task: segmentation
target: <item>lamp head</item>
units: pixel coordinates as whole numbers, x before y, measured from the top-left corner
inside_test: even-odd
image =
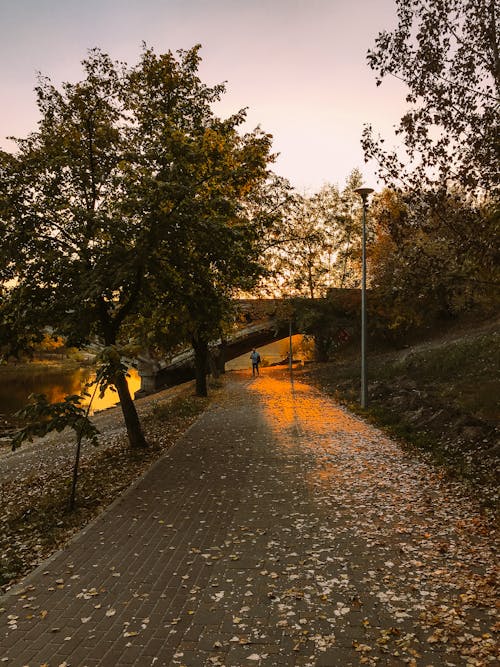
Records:
[[[374,189],[369,187],[360,187],[354,190],[361,196],[364,204],[366,202],[368,195],[369,195],[374,192]]]

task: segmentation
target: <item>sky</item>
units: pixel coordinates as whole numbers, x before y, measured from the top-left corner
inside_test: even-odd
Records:
[[[273,169],[302,193],[313,193],[329,182],[343,186],[351,170],[359,167],[367,185],[377,188],[374,165],[365,164],[360,142],[363,125],[369,123],[386,138],[393,136],[393,127],[403,115],[405,90],[401,81],[387,80],[378,88],[366,61],[366,51],[373,46],[378,32],[396,26],[395,0],[0,0],[0,148],[11,151],[15,149],[8,136],[22,137],[36,129],[38,114],[34,94],[37,72],[49,77],[56,86],[65,81],[78,81],[83,77],[81,63],[90,48],[99,47],[114,59],[136,65],[144,42],[158,53],[202,45],[200,77],[208,86],[226,81],[227,91],[215,111],[221,116],[228,116],[243,107],[248,107],[247,130],[259,125],[273,136],[273,148],[279,155]]]

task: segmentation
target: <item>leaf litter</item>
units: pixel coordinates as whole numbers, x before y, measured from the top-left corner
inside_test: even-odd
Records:
[[[313,666],[320,655],[330,656],[331,664],[342,664],[347,650],[362,665],[392,664],[483,667],[496,663],[496,529],[459,485],[447,483],[430,465],[408,456],[393,442],[310,387],[296,383],[291,393],[285,382],[268,377],[250,386],[265,409],[267,430],[255,429],[255,438],[261,438],[245,483],[244,502],[237,506],[232,521],[219,544],[186,544],[187,562],[211,567],[208,586],[188,585],[184,571],[175,572],[187,598],[184,610],[164,622],[164,632],[179,637],[180,646],[187,618],[196,624],[199,609],[208,609],[213,616],[212,627],[227,625],[226,631],[203,632],[199,640],[210,642],[203,654],[208,665],[245,664],[277,665],[296,664]],[[131,617],[123,625],[123,636],[132,642],[148,631],[148,623]],[[242,439],[227,465],[239,460],[247,466],[248,451]],[[176,651],[171,665],[185,665],[184,650]],[[79,595],[93,597],[97,590],[82,589]],[[198,516],[200,531],[207,520]],[[226,399],[231,405],[238,396]]]
[[[69,481],[72,473],[74,441],[64,433],[50,436],[30,446],[22,447],[14,453],[0,449],[0,498],[2,509],[0,516],[0,595],[22,577],[60,548],[117,497],[177,440],[206,406],[206,401],[180,395],[170,399],[167,395],[166,405],[153,401],[145,413],[144,426],[149,446],[147,450],[136,451],[130,450],[118,408],[111,411],[115,416],[111,427],[104,429],[97,448],[87,444],[82,454],[77,494],[77,509],[71,513],[67,511]],[[105,415],[108,421],[114,415]]]

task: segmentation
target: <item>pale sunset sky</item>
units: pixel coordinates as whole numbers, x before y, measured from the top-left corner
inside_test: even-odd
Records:
[[[273,149],[280,154],[274,169],[302,192],[314,192],[327,182],[343,186],[350,171],[357,166],[370,186],[377,187],[374,166],[364,164],[360,141],[363,124],[370,121],[388,140],[405,107],[403,84],[395,80],[385,81],[377,89],[374,74],[366,64],[366,53],[380,30],[394,27],[396,20],[395,0],[0,0],[0,148],[13,151],[14,145],[5,138],[10,135],[22,137],[35,129],[38,117],[34,93],[37,71],[48,76],[56,86],[63,81],[77,81],[83,77],[80,63],[89,48],[99,47],[114,59],[137,63],[143,41],[158,53],[202,44],[200,76],[209,86],[226,80],[227,92],[216,110],[219,115],[226,116],[243,107],[248,107],[248,128],[258,125],[274,136]]]

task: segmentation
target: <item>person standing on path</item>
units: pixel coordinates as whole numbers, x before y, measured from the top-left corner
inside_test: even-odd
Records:
[[[252,364],[252,376],[259,375],[259,365],[261,361],[261,359],[260,355],[256,350],[254,347],[250,356],[250,357]]]

